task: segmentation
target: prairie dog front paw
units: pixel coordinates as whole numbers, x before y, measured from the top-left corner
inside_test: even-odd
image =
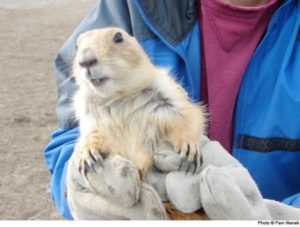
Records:
[[[108,157],[109,153],[104,142],[103,138],[99,138],[101,137],[96,133],[94,132],[88,136],[82,139],[81,142],[81,146],[79,146],[79,147],[81,154],[81,158],[79,164],[79,171],[85,178],[87,174],[90,170],[95,170],[95,165],[97,165],[103,168],[103,164],[104,160]]]
[[[192,174],[195,174],[196,170],[202,165],[203,159],[202,161],[202,156],[199,148],[200,146],[198,141],[196,142],[186,140],[180,143],[179,142],[175,148],[175,152],[179,153],[180,157],[180,162],[178,170],[181,170],[183,163],[186,162],[188,163],[186,170],[186,174],[187,173],[192,170]]]

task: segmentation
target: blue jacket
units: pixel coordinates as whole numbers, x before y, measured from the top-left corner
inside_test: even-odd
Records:
[[[300,205],[300,179],[299,175],[300,171],[300,8],[300,0],[285,0],[274,14],[263,39],[258,46],[248,66],[240,88],[236,105],[233,150],[233,155],[247,168],[257,184],[264,197],[285,202],[292,205]],[[191,97],[195,102],[200,101],[201,85],[201,55],[200,36],[197,9],[198,0],[101,0],[97,5],[83,21],[60,50],[55,61],[58,95],[57,112],[60,125],[60,129],[53,133],[52,138],[44,153],[47,165],[52,175],[51,183],[52,195],[58,209],[66,218],[72,219],[65,197],[65,180],[67,164],[79,134],[77,124],[73,120],[73,112],[69,102],[76,89],[76,85],[70,78],[70,69],[75,52],[75,41],[79,34],[87,30],[109,26],[118,26],[135,36],[156,65],[169,67],[177,80],[181,82]]]

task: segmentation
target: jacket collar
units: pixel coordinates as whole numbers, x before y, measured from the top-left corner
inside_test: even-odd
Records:
[[[137,0],[138,3],[146,19],[152,27],[154,29],[169,43],[174,46],[181,42],[187,35],[191,31],[198,20],[198,0]]]

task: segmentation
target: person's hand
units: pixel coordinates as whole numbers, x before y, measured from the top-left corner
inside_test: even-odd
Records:
[[[92,220],[116,219],[120,220],[129,219],[149,219],[153,220],[158,219],[168,219],[167,215],[160,199],[153,187],[141,181],[137,169],[133,166],[131,162],[117,155],[108,157],[101,163],[96,163],[91,170],[87,172],[84,177],[79,170],[79,165],[80,153],[75,150],[68,164],[67,183],[67,197],[71,212],[75,219],[87,219]]]
[[[207,172],[209,166],[209,170],[214,167],[221,167],[225,169],[229,169],[233,166],[241,167],[238,161],[231,156],[218,142],[209,140],[206,136],[201,136],[200,141],[200,150],[202,158],[202,166],[197,166],[196,170],[186,159],[183,163],[181,156],[172,150],[171,146],[163,143],[155,153],[154,158],[154,163],[155,167],[147,176],[147,180],[155,189],[159,194],[163,201],[169,201],[179,210],[184,213],[192,213],[204,207],[201,201],[201,194],[207,194],[204,199],[204,200],[210,196],[211,191],[205,192],[209,186],[213,180],[216,176],[211,177],[210,172],[208,178]]]
[[[210,141],[207,137],[203,136],[200,141],[200,151],[202,152],[203,162],[201,167],[197,169],[195,174],[185,171],[192,168],[188,167],[189,162],[181,163],[181,158],[177,153],[173,152],[170,146],[166,145],[162,146],[156,153],[154,157],[154,161],[156,169],[149,173],[148,180],[160,195],[163,200],[169,201],[179,210],[184,213],[191,213],[203,208],[209,218],[215,220],[240,220],[291,219],[295,220],[300,219],[300,210],[272,200],[267,200],[263,198],[253,179],[245,168],[221,146],[221,144],[215,141]]]
[[[207,137],[203,136],[200,141],[200,149],[203,159],[203,163],[194,173],[185,171],[191,169],[188,162],[182,163],[179,155],[171,150],[170,146],[164,145],[156,153],[154,160],[155,165],[158,170],[150,173],[148,179],[164,200],[169,200],[174,206],[177,209],[184,213],[192,213],[202,208],[210,219],[267,219],[271,218],[266,205],[255,183],[246,169],[235,159],[216,141],[210,141]]]

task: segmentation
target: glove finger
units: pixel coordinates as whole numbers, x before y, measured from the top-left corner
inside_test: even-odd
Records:
[[[201,207],[199,188],[199,175],[187,175],[183,172],[172,172],[167,175],[166,180],[166,188],[168,197],[171,203],[180,211],[184,213],[192,213],[200,209]]]
[[[155,190],[159,195],[162,201],[164,202],[168,201],[165,184],[165,180],[167,173],[159,171],[159,170],[154,167],[155,168],[150,169],[146,176],[146,182],[154,188]]]
[[[158,194],[156,192],[151,186],[143,182],[141,183],[140,198],[137,204],[131,208],[127,209],[130,213],[130,219],[139,220],[165,220],[169,219],[169,218],[166,212]]]
[[[204,209],[209,218],[216,220],[252,220],[269,219],[271,218],[264,203],[262,199],[257,199],[256,193],[256,189],[252,190],[253,194],[246,194],[241,190],[240,186],[226,170],[227,167],[217,167],[209,166],[200,173],[200,192],[201,202]],[[244,173],[242,175],[243,169],[241,172],[241,177],[245,177]],[[244,185],[249,185],[246,181]],[[251,192],[251,187],[247,190]]]

